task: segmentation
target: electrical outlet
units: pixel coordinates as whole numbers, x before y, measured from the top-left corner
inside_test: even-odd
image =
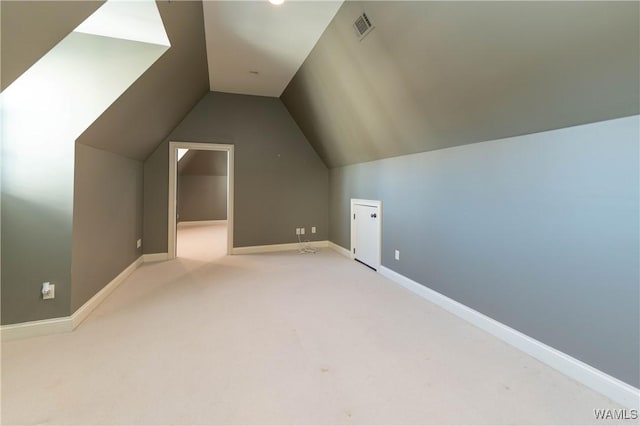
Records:
[[[301,235],[301,230],[300,228],[296,228],[296,235]]]
[[[136,243],[136,248],[138,248],[138,249],[142,247],[142,239],[138,239]]]
[[[312,235],[313,234],[317,233],[316,232],[316,228],[315,226],[311,228]]]
[[[399,250],[395,250],[395,260],[399,260],[400,254]]]
[[[54,299],[55,297],[55,285],[50,283],[51,282],[44,282],[42,285],[42,291],[41,289],[43,300]]]
[[[304,235],[305,233],[305,228],[301,228],[301,235]]]

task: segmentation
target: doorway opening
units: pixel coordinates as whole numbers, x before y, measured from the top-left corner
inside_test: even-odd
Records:
[[[168,255],[170,259],[177,257],[186,257],[202,259],[208,259],[227,254],[231,254],[233,246],[233,212],[234,152],[233,145],[207,143],[169,142],[169,198],[168,221]]]

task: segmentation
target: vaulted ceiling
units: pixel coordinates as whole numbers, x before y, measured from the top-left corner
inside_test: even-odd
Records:
[[[139,160],[144,160],[209,90],[202,1],[156,1],[171,45],[170,49],[162,56],[127,90],[78,138],[77,142]],[[0,4],[2,12],[2,74],[3,88],[14,80],[81,23],[105,2],[89,1],[51,1],[31,2],[3,0]]]
[[[156,1],[172,47],[109,108],[77,141],[143,161],[208,90],[279,96],[322,159],[330,167],[592,122],[640,113],[640,4],[636,2],[454,2],[354,1],[288,1],[278,8],[263,1]],[[100,1],[30,1],[1,1],[2,85],[3,89],[100,6]],[[362,41],[356,37],[352,24],[361,12],[366,12],[375,27]]]
[[[333,167],[582,124],[640,113],[640,4],[636,2],[380,2],[348,1],[344,4],[283,94],[282,99],[310,142],[329,167]],[[354,33],[353,22],[365,11],[375,28],[361,41]]]
[[[78,142],[97,148],[115,152],[133,159],[144,160],[208,91],[208,77],[202,6],[201,2],[187,1],[156,2],[172,47],[139,79],[90,127],[78,138]]]

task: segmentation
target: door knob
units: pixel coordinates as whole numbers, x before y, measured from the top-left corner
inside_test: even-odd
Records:
[[[372,218],[376,218],[377,216],[377,214],[375,213],[373,213],[369,216]]]

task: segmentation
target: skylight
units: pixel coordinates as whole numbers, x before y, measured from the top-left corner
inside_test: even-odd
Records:
[[[166,46],[171,46],[160,15],[154,0],[109,0],[75,29],[76,32],[129,40]]]

